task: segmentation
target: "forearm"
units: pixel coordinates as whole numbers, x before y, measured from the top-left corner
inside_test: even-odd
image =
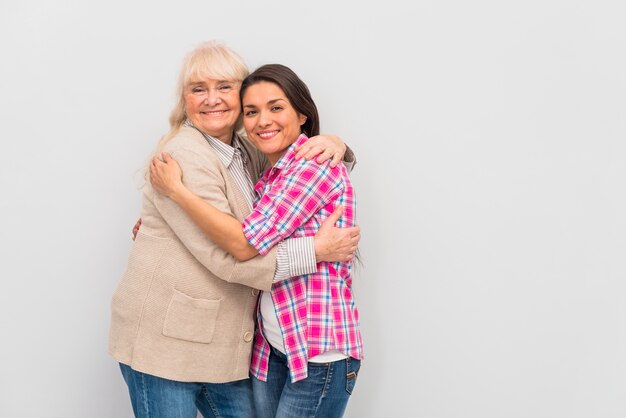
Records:
[[[244,261],[250,259],[258,254],[257,250],[249,244],[243,233],[241,223],[235,218],[219,210],[196,195],[185,187],[181,187],[171,194],[170,198],[180,206],[183,210],[202,231],[210,239],[223,249],[235,257],[238,261]]]

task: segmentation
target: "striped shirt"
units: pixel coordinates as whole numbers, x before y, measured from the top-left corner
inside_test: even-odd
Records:
[[[199,130],[204,136],[228,171],[237,186],[244,196],[249,208],[252,209],[254,200],[254,187],[252,179],[247,167],[249,157],[245,149],[240,144],[241,139],[235,134],[231,146]],[[292,277],[317,271],[313,238],[309,237],[303,239],[289,239],[281,242],[278,247],[276,262],[276,271],[273,281],[277,282]],[[184,125],[196,129],[188,119]]]
[[[353,189],[344,164],[331,169],[327,163],[321,165],[314,161],[296,160],[294,149],[306,141],[308,137],[301,135],[272,168],[261,177],[255,188],[258,198],[253,211],[243,222],[244,233],[250,244],[263,255],[286,237],[313,236],[337,205],[343,205],[344,211],[337,224],[342,227],[355,226],[355,203]],[[359,328],[358,313],[351,290],[351,275],[352,263],[332,263],[320,262],[316,272],[296,277],[273,284],[271,294],[274,307],[281,331],[292,383],[308,377],[307,361],[312,357],[333,350],[358,359],[362,359],[362,341]],[[269,354],[270,347],[262,332],[257,332],[253,349],[251,373],[263,382],[267,380]],[[258,317],[259,329],[263,329],[262,317]]]

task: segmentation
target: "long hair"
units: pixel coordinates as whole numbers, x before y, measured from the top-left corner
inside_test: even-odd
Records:
[[[240,91],[240,98],[243,103],[243,96],[248,87],[263,81],[273,83],[280,87],[295,110],[306,117],[306,121],[301,128],[303,133],[310,137],[319,135],[320,131],[320,124],[318,110],[305,83],[289,68],[280,64],[268,64],[262,66],[255,70],[246,77],[243,82]],[[354,255],[354,267],[359,266],[363,264],[361,255],[358,248]]]

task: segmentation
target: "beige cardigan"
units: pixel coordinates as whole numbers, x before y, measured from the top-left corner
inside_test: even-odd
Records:
[[[253,340],[258,289],[270,290],[275,269],[275,249],[265,257],[258,256],[246,262],[239,262],[207,238],[177,204],[155,192],[147,181],[143,191],[142,225],[132,248],[126,271],[113,295],[109,351],[116,360],[142,372],[176,381],[227,382],[247,378]],[[242,221],[249,212],[245,200],[227,171],[201,133],[192,128],[184,127],[165,147],[182,167],[185,183],[188,188],[221,210],[232,214]],[[242,141],[250,157],[249,169],[254,178],[260,173],[265,162],[262,155],[247,141]]]

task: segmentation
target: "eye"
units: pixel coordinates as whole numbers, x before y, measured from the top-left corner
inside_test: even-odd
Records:
[[[232,91],[234,87],[233,86],[232,84],[223,84],[219,86],[218,85],[218,90],[222,93],[228,93]]]
[[[197,86],[192,88],[192,93],[196,94],[199,93],[203,93],[207,90],[206,89],[202,87]]]
[[[276,106],[271,107],[271,111],[275,112],[278,111],[283,110],[283,107],[278,105],[274,105]]]
[[[248,117],[256,115],[257,112],[254,110],[249,110],[244,113],[244,114],[247,118]]]

